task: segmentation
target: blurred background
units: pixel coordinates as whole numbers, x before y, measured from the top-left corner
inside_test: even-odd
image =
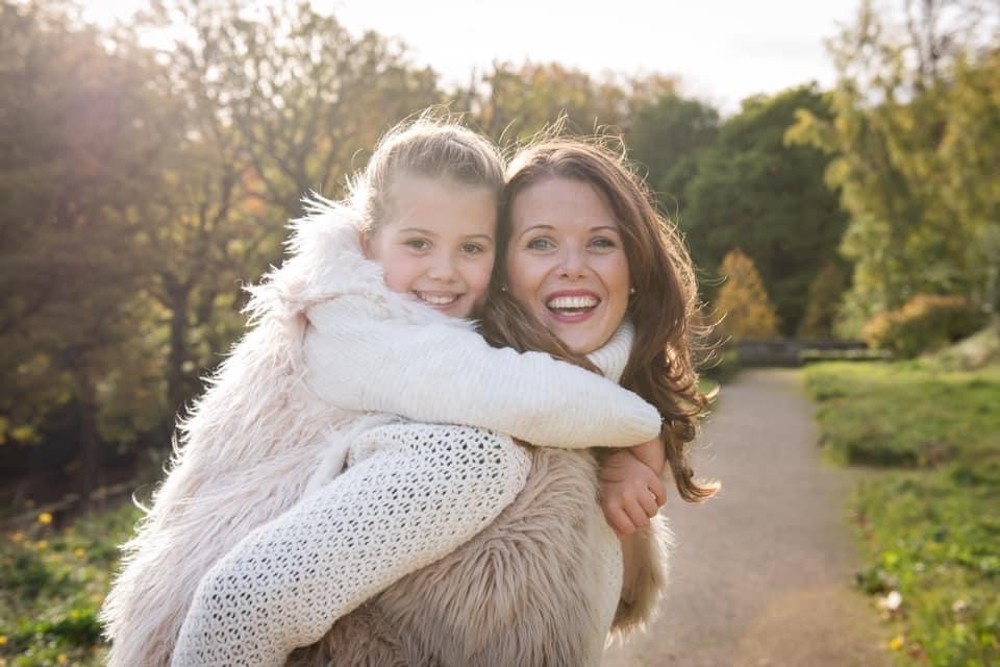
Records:
[[[301,197],[310,190],[338,198],[346,175],[363,164],[377,137],[397,121],[432,104],[445,104],[507,147],[564,115],[572,131],[619,135],[665,211],[683,231],[700,272],[703,298],[728,350],[705,371],[719,378],[762,355],[775,363],[800,363],[804,356],[909,359],[997,327],[1000,287],[1000,5],[994,0],[842,0],[817,7],[802,2],[650,3],[624,0],[598,10],[561,2],[241,2],[234,0],[156,0],[149,3],[0,0],[0,517],[22,542],[35,530],[53,530],[62,520],[117,496],[146,495],[169,453],[173,423],[244,328],[245,287],[282,260],[287,221],[302,214]],[[0,629],[0,656],[14,631]],[[94,618],[77,614],[86,637]]]

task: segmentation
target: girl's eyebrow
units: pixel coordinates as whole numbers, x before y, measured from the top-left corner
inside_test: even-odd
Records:
[[[430,230],[422,228],[416,227],[407,227],[405,228],[400,228],[398,233],[415,233],[424,235],[429,236],[436,236],[437,234]]]

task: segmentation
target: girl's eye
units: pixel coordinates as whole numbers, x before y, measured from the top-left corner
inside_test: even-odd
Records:
[[[426,250],[430,248],[430,242],[425,239],[416,238],[418,239],[411,239],[406,241],[405,245],[410,248],[417,251],[422,251]]]
[[[475,254],[480,254],[485,252],[485,248],[481,244],[473,243],[466,243],[461,246],[461,251],[466,254],[474,255]]]
[[[530,240],[527,244],[526,248],[533,250],[548,250],[553,248],[554,244],[548,239],[544,237],[540,237]]]

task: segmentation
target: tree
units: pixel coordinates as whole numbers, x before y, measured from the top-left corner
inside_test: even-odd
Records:
[[[727,252],[737,246],[752,257],[772,295],[785,334],[794,334],[805,313],[808,289],[820,269],[836,255],[846,220],[835,194],[826,187],[823,174],[830,158],[814,147],[788,145],[784,136],[799,109],[808,109],[819,118],[828,114],[823,98],[813,85],[790,89],[770,97],[760,96],[744,100],[741,112],[725,121],[714,145],[699,157],[696,173],[686,188],[687,209],[680,212],[679,225],[685,232],[697,265],[705,267],[717,266]]]
[[[624,77],[609,75],[599,77],[555,63],[536,63],[526,62],[519,66],[497,61],[492,69],[473,83],[465,98],[476,120],[486,133],[505,144],[514,143],[532,136],[561,117],[565,118],[567,130],[584,133],[610,129],[615,134],[626,133],[636,110],[674,88],[676,81],[666,76]]]
[[[856,20],[829,43],[840,79],[829,97],[833,117],[824,119],[804,110],[790,136],[793,141],[821,147],[833,157],[826,177],[832,187],[840,190],[842,206],[851,216],[841,249],[853,265],[853,281],[844,303],[842,328],[858,333],[865,322],[881,311],[898,309],[917,293],[968,295],[984,308],[996,308],[1000,240],[995,229],[1000,198],[995,181],[1000,145],[1000,110],[995,84],[999,71],[994,41],[1000,16],[986,3],[973,0],[925,0],[918,4],[905,1],[901,12],[876,12],[871,2],[863,2]]]
[[[409,68],[402,49],[373,32],[355,38],[331,16],[319,13],[308,3],[281,2],[256,11],[235,0],[213,3],[173,0],[155,5],[136,27],[181,26],[184,35],[156,54],[165,74],[155,84],[183,103],[172,121],[179,127],[174,149],[162,164],[172,183],[135,216],[145,224],[144,242],[150,255],[171,261],[151,261],[156,270],[147,294],[163,319],[168,356],[166,367],[168,403],[175,410],[200,390],[200,378],[242,330],[243,285],[256,281],[268,266],[280,260],[287,221],[301,214],[301,199],[311,191],[340,197],[347,176],[386,128],[406,115],[441,99],[432,71]],[[121,44],[135,44],[136,37],[126,37]]]
[[[723,333],[735,339],[775,337],[778,333],[778,319],[763,282],[751,258],[744,253],[738,247],[727,253],[719,269],[719,273],[725,280],[714,303],[713,309],[716,317],[720,322],[720,328]]]
[[[651,103],[637,108],[627,139],[633,159],[646,168],[648,182],[658,193],[667,209],[686,215],[687,211],[685,189],[696,173],[699,158],[717,139],[720,124],[718,111],[709,105],[698,100],[683,98],[671,91],[664,94]]]
[[[124,230],[128,209],[156,183],[155,157],[161,145],[144,124],[155,105],[143,87],[148,75],[142,64],[106,51],[95,31],[74,25],[60,9],[3,2],[0,6],[0,95],[7,105],[0,117],[0,134],[5,142],[0,158],[0,192],[5,203],[0,212],[0,277],[9,296],[0,308],[0,371],[5,379],[0,392],[0,439],[12,438],[22,444],[36,442],[60,423],[72,425],[62,433],[77,442],[85,489],[93,481],[103,439],[102,427],[109,384],[123,353],[143,344],[131,316],[136,292],[142,290],[144,265],[130,250],[130,237]],[[136,428],[153,407],[134,396],[131,425]]]

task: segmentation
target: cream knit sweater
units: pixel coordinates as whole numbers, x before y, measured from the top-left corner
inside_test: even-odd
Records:
[[[522,354],[489,348],[467,323],[445,317],[385,287],[380,267],[362,255],[353,213],[335,204],[316,204],[308,217],[295,222],[290,258],[252,292],[253,326],[229,355],[186,420],[179,425],[180,440],[168,472],[133,540],[124,546],[123,565],[100,614],[111,643],[108,667],[156,667],[168,664],[180,628],[199,582],[215,563],[255,529],[292,511],[291,522],[308,511],[295,505],[339,471],[347,434],[378,410],[421,422],[446,422],[481,427],[546,446],[629,446],[657,436],[661,419],[654,408],[607,380],[539,353]],[[354,467],[388,486],[409,484],[394,469],[378,467],[393,451],[411,454],[414,475],[444,466],[469,466],[468,485],[455,502],[483,497],[483,507],[462,514],[476,519],[456,529],[456,540],[472,533],[511,500],[524,479],[524,456],[499,436],[465,428],[466,450],[457,444],[436,454],[392,435],[399,424],[386,424],[378,438],[387,447]],[[372,505],[372,524],[398,520]],[[365,560],[394,567],[392,558]]]
[[[294,648],[317,642],[338,619],[404,576],[450,553],[488,525],[519,492],[530,467],[529,458],[509,438],[469,427],[405,423],[371,427],[350,443],[348,470],[275,521],[259,528],[216,564],[201,583],[181,631],[172,663],[175,667],[281,666]],[[621,556],[614,533],[608,527],[598,545],[608,575],[598,593],[604,631],[609,630],[621,587]],[[594,360],[604,364],[613,377],[619,377],[627,360],[633,329],[625,324]],[[497,478],[501,465],[517,472]]]

